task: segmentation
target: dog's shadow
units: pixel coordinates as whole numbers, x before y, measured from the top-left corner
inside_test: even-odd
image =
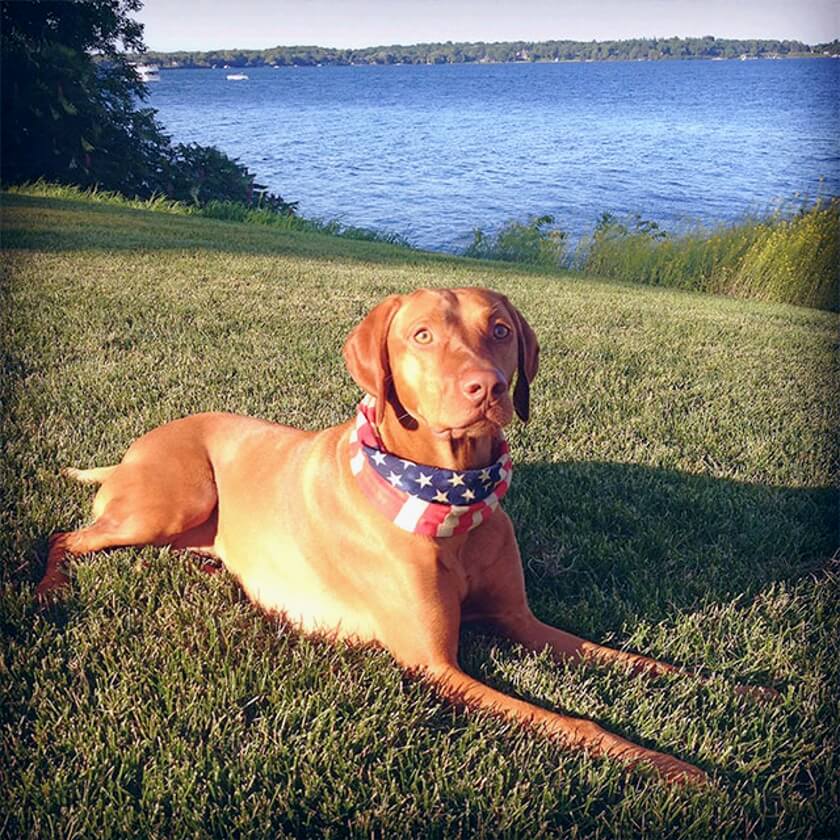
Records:
[[[517,464],[505,507],[514,522],[524,566],[528,595],[533,611],[547,623],[619,648],[641,623],[650,639],[658,622],[669,628],[679,615],[739,599],[744,604],[776,581],[794,580],[824,568],[838,547],[838,490],[830,487],[804,488],[771,487],[630,464],[590,462]],[[622,697],[626,676],[616,672],[596,688],[585,689],[586,675],[574,667],[562,680],[575,686],[570,697],[558,685],[519,673],[522,652],[510,648],[509,643],[483,634],[481,627],[464,628],[460,661],[466,671],[499,690],[549,709],[587,717],[593,713],[582,696],[604,711],[617,701],[619,707],[598,720],[610,729],[656,750],[665,748],[655,739],[641,737],[632,725],[633,713]],[[645,651],[692,670],[709,662],[675,660],[667,651]],[[770,685],[773,678],[759,666],[743,682]],[[557,666],[547,656],[535,673],[552,674]],[[724,680],[730,684],[745,676],[723,667]],[[686,690],[693,690],[698,682],[686,680]],[[734,652],[721,652],[722,663]]]
[[[793,579],[822,566],[838,547],[838,491],[830,487],[806,488],[771,487],[630,464],[591,462],[517,464],[505,506],[516,527],[530,599],[535,612],[546,622],[586,635],[606,636],[638,621],[655,622],[698,605],[752,596],[773,581]]]

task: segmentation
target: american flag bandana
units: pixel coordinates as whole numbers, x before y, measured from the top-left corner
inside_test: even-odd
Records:
[[[385,452],[375,426],[375,399],[367,394],[357,408],[356,421],[350,436],[350,468],[368,499],[397,526],[406,531],[433,537],[445,537],[467,532],[478,526],[495,511],[511,483],[512,465],[507,442],[503,439],[500,457],[494,464],[483,469],[456,471],[418,464]]]

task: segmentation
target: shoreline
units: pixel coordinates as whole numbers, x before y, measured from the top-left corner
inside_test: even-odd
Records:
[[[220,65],[210,65],[176,62],[172,64],[162,63],[157,57],[158,53],[147,52],[142,56],[131,55],[133,60],[156,64],[162,70],[171,70],[276,69],[316,69],[326,67],[402,67],[411,66],[418,67],[441,66],[510,66],[589,64],[705,62],[732,62],[813,60],[840,59],[840,54],[798,54],[773,56],[719,57],[697,56],[665,56],[657,58],[635,58],[611,57],[600,59],[552,59],[500,61],[488,60],[449,62],[362,62],[324,61],[317,63],[270,64],[266,63],[254,64],[244,63]]]
[[[6,187],[0,194],[0,203],[17,196],[98,204],[272,229],[279,234],[327,236],[377,246],[393,246],[428,259],[472,259],[558,274],[608,278],[637,285],[663,286],[727,297],[739,297],[837,312],[838,285],[834,268],[838,258],[837,230],[840,217],[840,196],[826,197],[770,215],[747,217],[729,224],[701,225],[682,231],[668,231],[655,222],[637,217],[618,217],[606,212],[591,230],[575,240],[556,226],[552,216],[533,217],[524,222],[512,220],[493,231],[474,229],[472,245],[456,250],[417,246],[401,234],[286,214],[280,214],[229,202],[212,202],[200,208],[173,201],[133,199],[118,194],[42,182]]]

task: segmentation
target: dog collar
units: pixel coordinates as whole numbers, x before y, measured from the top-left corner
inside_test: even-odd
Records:
[[[367,394],[358,405],[355,423],[350,434],[350,469],[369,501],[397,526],[406,531],[434,537],[445,537],[467,532],[478,526],[495,511],[510,485],[512,465],[507,442],[502,438],[500,458],[493,464],[483,469],[457,471],[419,464],[385,452],[375,425],[375,399]]]

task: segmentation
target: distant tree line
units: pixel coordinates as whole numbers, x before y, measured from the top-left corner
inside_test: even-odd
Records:
[[[840,55],[840,41],[810,46],[799,41],[758,39],[736,40],[706,36],[701,38],[643,38],[613,41],[594,41],[586,42],[563,40],[536,42],[515,41],[511,42],[435,43],[370,47],[359,49],[343,49],[312,46],[280,46],[259,50],[236,49],[208,51],[146,52],[142,58],[166,68],[255,67],[270,65],[298,66],[370,64],[376,65],[579,61],[697,59],[731,59],[743,56],[757,58]]]

